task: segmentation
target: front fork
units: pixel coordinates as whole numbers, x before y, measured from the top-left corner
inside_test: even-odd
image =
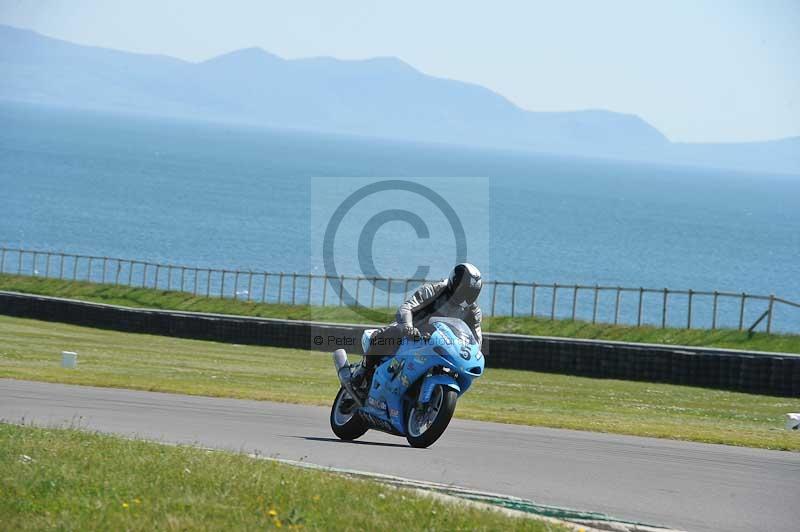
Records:
[[[443,373],[437,374],[428,373],[422,383],[417,400],[417,407],[419,408],[430,401],[433,390],[437,384],[449,387],[456,391],[458,394],[461,391],[456,379],[457,379],[457,375],[447,370],[447,368],[443,368]]]

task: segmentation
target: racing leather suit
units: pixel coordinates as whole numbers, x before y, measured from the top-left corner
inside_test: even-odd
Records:
[[[423,327],[431,316],[439,316],[457,318],[465,322],[471,329],[480,347],[482,343],[481,318],[481,311],[477,303],[457,305],[450,300],[447,279],[437,282],[425,283],[416,290],[413,295],[398,308],[395,322],[373,333],[366,362],[367,366],[371,366],[377,362],[379,357],[393,354],[403,340],[407,328],[414,327]]]

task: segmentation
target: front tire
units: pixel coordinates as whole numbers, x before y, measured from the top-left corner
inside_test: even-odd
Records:
[[[346,441],[350,441],[358,438],[368,431],[368,427],[361,418],[357,415],[356,411],[358,407],[353,400],[348,392],[342,387],[339,391],[333,404],[330,416],[330,425],[335,435],[341,439]]]
[[[458,395],[456,391],[447,386],[437,385],[431,396],[431,400],[426,406],[425,411],[419,412],[415,406],[409,410],[406,423],[407,440],[412,447],[419,448],[425,448],[433,444],[445,431],[455,411]]]

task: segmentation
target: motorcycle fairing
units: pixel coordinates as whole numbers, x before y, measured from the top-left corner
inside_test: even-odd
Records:
[[[427,397],[423,402],[429,401],[434,384],[442,384],[452,387],[460,396],[470,387],[472,379],[482,375],[484,362],[478,345],[469,329],[463,321],[449,318],[435,317],[428,321],[434,328],[429,341],[405,341],[393,356],[386,359],[377,367],[373,376],[371,388],[364,406],[359,409],[363,419],[371,428],[394,434],[405,435],[405,415],[411,402]]]

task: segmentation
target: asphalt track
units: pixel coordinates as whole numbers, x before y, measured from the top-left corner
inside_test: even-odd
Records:
[[[300,460],[324,466],[355,469],[518,496],[540,503],[609,514],[614,517],[689,530],[764,531],[797,530],[800,522],[800,453],[761,450],[574,431],[455,420],[435,446],[425,450],[408,448],[404,439],[370,431],[357,443],[338,442],[330,431],[327,408],[264,402],[189,396],[0,379],[0,420],[32,422],[39,425],[68,425],[167,442],[194,443],[216,448],[247,451],[289,460]]]

